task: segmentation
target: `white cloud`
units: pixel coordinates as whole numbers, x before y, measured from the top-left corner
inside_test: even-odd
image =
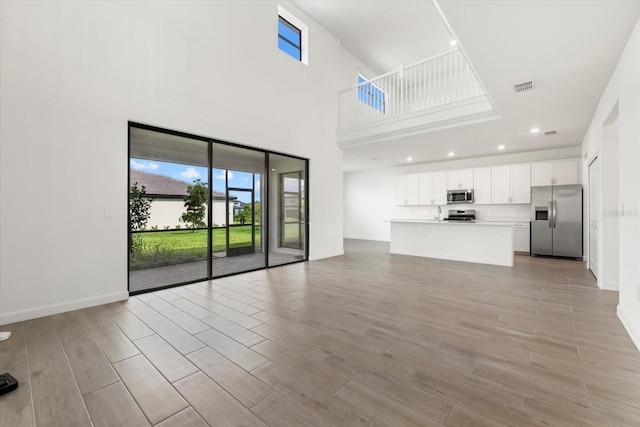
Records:
[[[130,162],[131,166],[132,167],[137,170],[141,170],[145,168],[145,164],[140,162],[138,162],[132,159]]]
[[[219,180],[223,180],[225,179],[225,175],[223,170],[220,174],[214,176],[214,178]],[[230,181],[233,177],[233,173],[230,171],[228,171],[228,178]]]
[[[130,160],[131,167],[132,167],[137,170],[143,170],[145,169],[154,170],[158,169],[159,165],[157,163],[149,162],[139,162],[133,159]]]
[[[191,167],[189,167],[184,171],[180,173],[180,176],[187,179],[199,179],[200,177],[200,173],[195,169]]]

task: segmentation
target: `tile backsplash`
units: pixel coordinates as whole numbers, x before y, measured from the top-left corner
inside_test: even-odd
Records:
[[[504,205],[485,205],[462,204],[458,205],[441,205],[441,219],[446,217],[449,209],[475,209],[477,220],[494,221],[530,221],[530,204]],[[393,206],[391,218],[416,219],[436,219],[438,214],[438,206]]]

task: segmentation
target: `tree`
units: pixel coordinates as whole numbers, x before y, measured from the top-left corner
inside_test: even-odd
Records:
[[[130,188],[129,193],[129,226],[131,239],[130,240],[130,252],[135,252],[142,249],[142,234],[133,234],[130,232],[144,230],[149,219],[150,215],[150,209],[152,201],[146,197],[146,189],[143,184],[139,189],[136,181]]]
[[[129,226],[131,231],[137,231],[142,230],[145,228],[150,216],[150,209],[152,201],[146,198],[146,189],[143,184],[139,189],[136,181],[130,188],[129,197]]]
[[[234,222],[238,222],[243,225],[248,222],[250,223],[251,222],[252,214],[251,205],[247,204],[243,208],[239,213],[234,216]]]
[[[204,219],[208,197],[208,191],[207,184],[200,181],[200,179],[196,179],[193,184],[188,187],[188,194],[184,199],[185,201],[184,206],[186,210],[181,216],[179,220],[189,225],[192,230],[206,226]]]
[[[254,204],[255,219],[255,223],[258,224],[260,224],[261,220],[261,203],[260,201],[256,201]]]

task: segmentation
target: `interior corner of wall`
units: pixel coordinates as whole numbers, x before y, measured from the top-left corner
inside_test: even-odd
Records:
[[[628,315],[628,314],[620,303],[617,307],[617,314],[623,325],[627,331],[635,345],[640,352],[640,319],[634,323],[632,317]]]

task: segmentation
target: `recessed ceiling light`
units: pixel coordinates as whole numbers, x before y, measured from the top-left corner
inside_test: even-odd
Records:
[[[273,171],[276,171],[276,169],[274,168],[270,169]]]
[[[452,151],[451,150],[448,154],[448,156],[453,156],[456,154]]]
[[[500,150],[503,150],[507,147],[504,145],[499,145],[497,148]]]
[[[533,128],[529,131],[533,134],[536,134],[540,132],[540,129],[538,128]]]
[[[452,46],[456,46],[457,44],[457,40],[454,39],[450,41],[450,45]]]
[[[409,156],[409,158],[408,156],[406,160],[409,162],[411,162],[413,160],[412,157]]]

